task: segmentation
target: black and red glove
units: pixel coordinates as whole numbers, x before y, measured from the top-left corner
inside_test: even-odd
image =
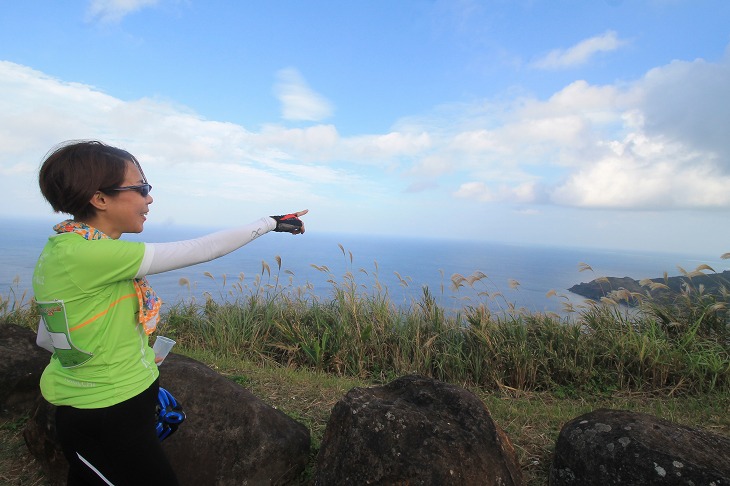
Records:
[[[286,232],[294,234],[300,234],[305,232],[304,225],[303,223],[296,214],[286,214],[288,215],[276,216],[271,216],[276,222],[275,232]]]

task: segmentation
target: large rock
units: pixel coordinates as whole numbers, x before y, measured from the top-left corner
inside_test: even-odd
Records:
[[[200,362],[180,355],[169,354],[161,368],[160,384],[174,395],[183,405],[187,418],[174,434],[162,443],[181,485],[274,485],[295,484],[307,465],[310,452],[310,433],[306,427],[265,403],[239,385],[215,372]],[[53,406],[41,399],[23,434],[31,451],[41,464],[51,484],[64,484],[67,467],[55,438]]]
[[[11,323],[0,323],[0,412],[26,413],[32,408],[40,393],[39,385],[40,377],[51,356],[49,352],[35,345],[36,333],[29,329]]]
[[[359,484],[494,485],[506,486],[524,484],[513,447],[503,431],[493,421],[486,407],[475,395],[459,387],[422,377],[411,375],[396,380],[385,386],[353,389],[335,405],[325,432],[316,464],[315,483],[322,486]]]
[[[310,433],[307,427],[267,404],[236,383],[220,375],[201,363],[183,356],[170,354],[161,367],[160,384],[174,395],[183,405],[187,418],[175,434],[163,442],[163,446],[182,485],[281,485],[295,483],[308,464],[310,452]]]
[[[600,409],[578,417],[565,424],[559,435],[550,474],[550,486],[577,485],[726,485],[730,484],[730,438],[675,424],[646,414],[627,411]]]
[[[30,452],[36,459],[46,478],[48,485],[53,486],[65,486],[69,467],[64,455],[60,444],[57,439],[55,425],[55,407],[47,402],[39,395],[30,419],[26,424],[23,434],[26,444]]]

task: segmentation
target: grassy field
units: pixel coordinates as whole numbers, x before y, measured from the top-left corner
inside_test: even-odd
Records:
[[[730,334],[727,292],[710,295],[691,280],[705,268],[686,274],[686,286],[670,300],[656,301],[642,294],[607,288],[603,301],[577,309],[566,309],[565,316],[532,314],[508,307],[493,311],[489,295],[455,313],[439,307],[428,288],[409,308],[395,307],[382,288],[364,289],[351,272],[333,281],[332,298],[321,299],[288,284],[280,284],[280,267],[272,270],[267,264],[251,285],[223,280],[225,299],[192,298],[168,308],[159,332],[177,339],[176,351],[200,360],[252,391],[257,396],[309,427],[316,455],[332,406],[352,387],[378,385],[412,372],[465,387],[481,398],[497,423],[507,432],[515,447],[528,485],[545,485],[555,442],[563,423],[599,407],[641,411],[678,423],[730,436]],[[10,417],[0,424],[0,480],[7,484],[45,484],[25,449],[20,433],[26,417]],[[0,300],[0,317],[32,328],[38,320],[32,302],[23,305]],[[478,285],[483,276],[477,272],[471,276],[452,275],[452,287]],[[630,300],[639,302],[638,308],[621,305]]]

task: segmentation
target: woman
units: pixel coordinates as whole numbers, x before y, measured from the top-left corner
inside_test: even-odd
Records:
[[[55,211],[69,214],[74,217],[55,226],[56,235],[50,237],[38,260],[33,277],[33,290],[42,316],[41,331],[51,340],[53,355],[41,378],[41,391],[46,400],[57,406],[56,419],[57,432],[70,467],[68,484],[175,485],[177,479],[162,451],[155,429],[155,409],[159,387],[154,354],[148,343],[148,336],[156,328],[161,302],[147,283],[145,276],[212,260],[235,250],[269,231],[304,234],[304,226],[300,218],[307,210],[282,216],[264,217],[248,225],[215,233],[196,239],[171,243],[153,244],[119,240],[121,234],[142,232],[152,199],[149,184],[137,159],[126,151],[94,141],[65,143],[47,156],[39,172],[40,190]]]

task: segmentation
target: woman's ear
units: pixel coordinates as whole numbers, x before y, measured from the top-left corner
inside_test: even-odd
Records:
[[[107,195],[100,191],[96,191],[92,197],[89,202],[93,206],[98,210],[102,211],[106,209],[107,201]]]

